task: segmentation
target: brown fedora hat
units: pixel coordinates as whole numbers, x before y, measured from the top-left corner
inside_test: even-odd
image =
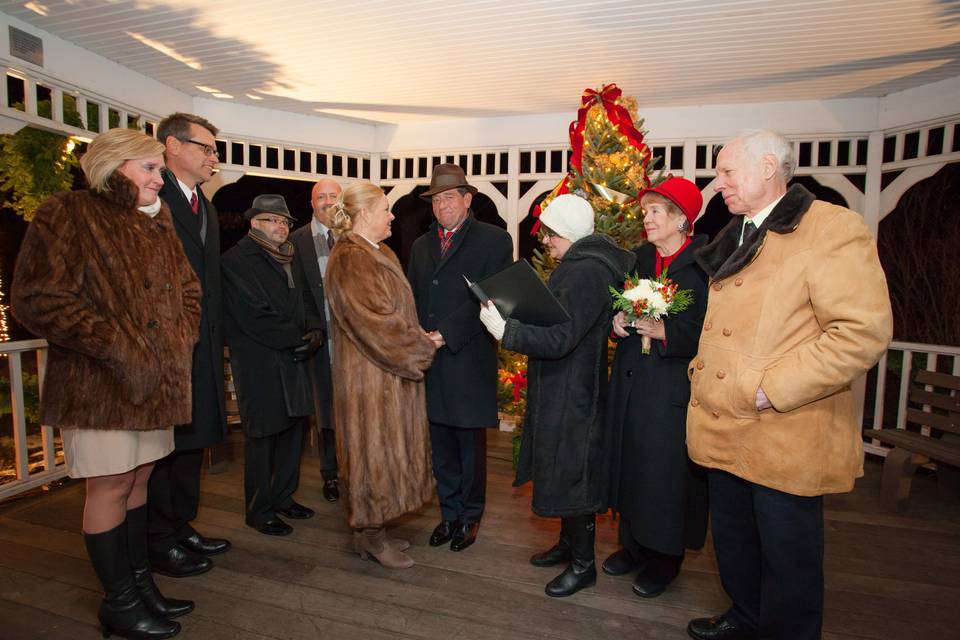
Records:
[[[433,195],[455,188],[466,188],[472,194],[477,194],[477,188],[468,184],[466,180],[464,172],[461,167],[455,164],[439,164],[434,167],[429,190],[423,193],[420,197],[425,200],[429,201]]]

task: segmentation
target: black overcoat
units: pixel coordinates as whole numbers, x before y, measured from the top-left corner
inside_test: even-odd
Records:
[[[290,289],[284,268],[248,237],[244,237],[231,249],[224,254],[222,263],[226,334],[231,356],[231,365],[237,390],[239,408],[245,435],[252,437],[262,437],[278,433],[290,427],[295,419],[313,414],[314,408],[307,362],[295,362],[293,349],[305,343],[302,337],[310,329],[319,328],[320,319],[306,313],[306,308],[313,304],[309,289],[304,288],[301,267],[296,256],[291,267],[296,287]],[[309,305],[304,299],[310,296]]]
[[[311,224],[309,223],[289,235],[299,259],[295,262],[302,267],[305,285],[309,288],[315,309],[308,311],[308,315],[313,314],[321,323],[321,328],[327,332],[324,279],[319,267],[316,248],[312,234]],[[320,428],[333,429],[331,413],[332,402],[331,343],[327,340],[310,360],[314,382],[315,399],[320,413],[318,421]]]
[[[686,448],[686,413],[690,395],[687,367],[696,354],[707,303],[707,277],[694,259],[694,251],[706,243],[706,236],[694,236],[691,243],[674,260],[667,270],[668,275],[680,288],[693,290],[694,302],[686,311],[663,319],[667,343],[653,339],[650,355],[642,355],[641,337],[635,335],[619,341],[612,368],[607,420],[612,439],[610,473],[610,506],[629,521],[632,535],[640,545],[663,553],[681,555],[684,548],[701,548],[704,542],[707,520],[707,490],[704,470],[689,460]],[[655,278],[656,249],[651,243],[635,249],[638,275],[642,278]]]
[[[158,194],[171,211],[175,229],[190,264],[200,281],[203,291],[199,339],[193,351],[192,370],[192,423],[175,426],[175,447],[179,450],[199,449],[213,445],[221,441],[226,435],[226,420],[224,387],[223,320],[220,263],[220,239],[217,211],[197,187],[201,216],[195,215],[172,173],[167,172],[164,177],[164,186]],[[201,237],[201,225],[205,219],[206,227]]]
[[[526,326],[512,319],[507,320],[502,343],[505,348],[529,355],[527,402],[515,486],[533,480],[532,510],[540,516],[568,516],[590,514],[603,509],[606,499],[608,472],[606,468],[608,440],[605,430],[605,402],[607,387],[607,347],[613,313],[609,286],[617,286],[634,263],[634,255],[619,247],[607,236],[594,233],[573,243],[548,281],[548,286],[571,316],[569,321],[549,327]]]
[[[507,232],[495,226],[476,220],[471,213],[454,236],[452,246],[441,256],[436,222],[413,243],[407,274],[414,295],[420,325],[427,331],[439,330],[446,343],[437,353],[433,364],[426,374],[427,406],[428,418],[432,422],[454,427],[470,428],[493,427],[498,425],[497,406],[497,379],[498,367],[496,342],[484,329],[479,319],[479,304],[464,282],[464,275],[476,283],[512,263],[512,240]]]

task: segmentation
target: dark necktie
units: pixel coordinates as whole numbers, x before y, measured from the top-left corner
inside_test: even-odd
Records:
[[[741,246],[742,245],[746,245],[750,243],[758,233],[758,229],[750,218],[744,218]]]
[[[195,192],[191,194],[190,205],[193,214],[197,215],[199,211],[199,203],[198,198]]]
[[[332,251],[336,241],[335,240],[332,230],[328,230],[327,234],[326,239],[328,250]]]

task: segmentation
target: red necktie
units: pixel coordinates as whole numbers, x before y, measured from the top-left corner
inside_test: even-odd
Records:
[[[195,192],[191,194],[190,206],[193,214],[197,215],[199,211],[199,203],[198,198],[196,193]]]

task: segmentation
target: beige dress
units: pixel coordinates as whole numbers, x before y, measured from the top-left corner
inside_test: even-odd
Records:
[[[170,428],[143,430],[85,429],[67,428],[61,429],[65,462],[68,475],[72,478],[82,478],[120,474],[134,469],[142,465],[167,456],[174,449],[174,429]]]

